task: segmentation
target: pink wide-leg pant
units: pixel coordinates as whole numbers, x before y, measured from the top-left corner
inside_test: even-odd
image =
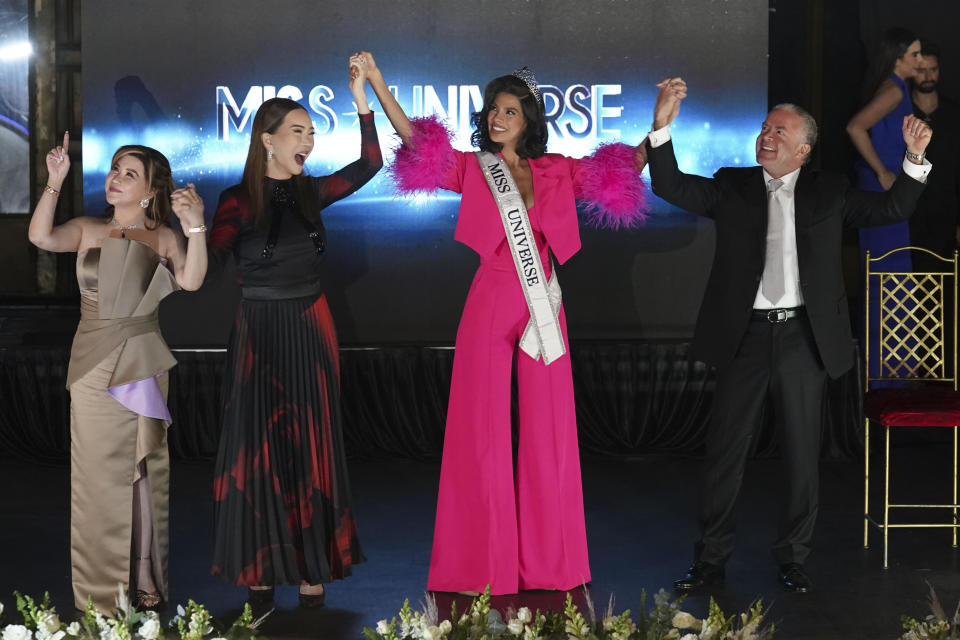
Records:
[[[484,260],[473,281],[458,330],[445,435],[434,539],[427,588],[433,591],[482,591],[490,583],[492,594],[507,594],[526,589],[570,589],[590,581],[571,368],[569,353],[547,366],[518,349],[518,340],[530,316],[509,253]],[[518,449],[515,475],[511,436],[511,376],[515,361],[518,386]],[[561,309],[560,319],[563,336],[567,340],[565,317]]]

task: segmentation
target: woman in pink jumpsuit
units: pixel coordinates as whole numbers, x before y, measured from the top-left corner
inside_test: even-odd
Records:
[[[566,353],[548,365],[518,349],[518,342],[531,317],[497,206],[475,155],[452,149],[447,129],[434,118],[407,120],[388,92],[380,91],[381,103],[403,141],[392,170],[401,192],[424,192],[441,188],[462,193],[455,238],[480,254],[481,263],[469,291],[458,330],[446,426],[435,530],[428,583],[431,591],[481,592],[490,584],[491,594],[507,594],[528,589],[571,589],[590,581],[570,356]],[[575,199],[589,200],[599,218],[614,227],[640,218],[644,197],[639,173],[645,158],[633,148],[622,144],[605,145],[594,156],[580,160],[545,153],[547,134],[542,98],[530,73],[494,78],[485,89],[483,110],[473,115],[473,143],[482,150],[501,154],[523,198],[546,276],[552,272],[551,255],[561,265],[581,248]],[[515,473],[511,437],[511,376],[515,366],[518,390],[518,448]],[[558,322],[567,347],[565,316],[561,305]],[[382,77],[367,70],[375,91]]]

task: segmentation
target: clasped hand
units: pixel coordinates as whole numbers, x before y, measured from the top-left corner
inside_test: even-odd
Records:
[[[680,102],[687,97],[687,86],[684,80],[678,76],[674,78],[666,78],[656,85],[659,89],[654,110],[654,130],[659,129],[671,124],[679,112]]]
[[[171,195],[171,206],[174,213],[180,221],[182,229],[185,231],[190,228],[202,226],[204,223],[204,205],[202,200],[197,193],[193,183],[189,183],[187,187],[175,190]]]

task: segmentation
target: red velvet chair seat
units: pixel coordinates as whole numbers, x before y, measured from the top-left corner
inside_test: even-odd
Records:
[[[886,426],[951,426],[960,425],[960,392],[951,389],[930,387],[926,388],[887,388],[871,390],[866,395],[864,401],[864,413],[868,418]]]

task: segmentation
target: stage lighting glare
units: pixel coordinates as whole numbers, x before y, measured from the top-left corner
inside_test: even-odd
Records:
[[[100,140],[94,132],[89,134],[85,132],[83,136],[83,144],[81,148],[83,167],[89,171],[95,168],[105,176],[109,169],[109,162],[111,158],[104,159],[104,150]]]
[[[33,45],[28,41],[22,41],[0,46],[0,61],[14,61],[23,59],[29,57],[33,52]]]

